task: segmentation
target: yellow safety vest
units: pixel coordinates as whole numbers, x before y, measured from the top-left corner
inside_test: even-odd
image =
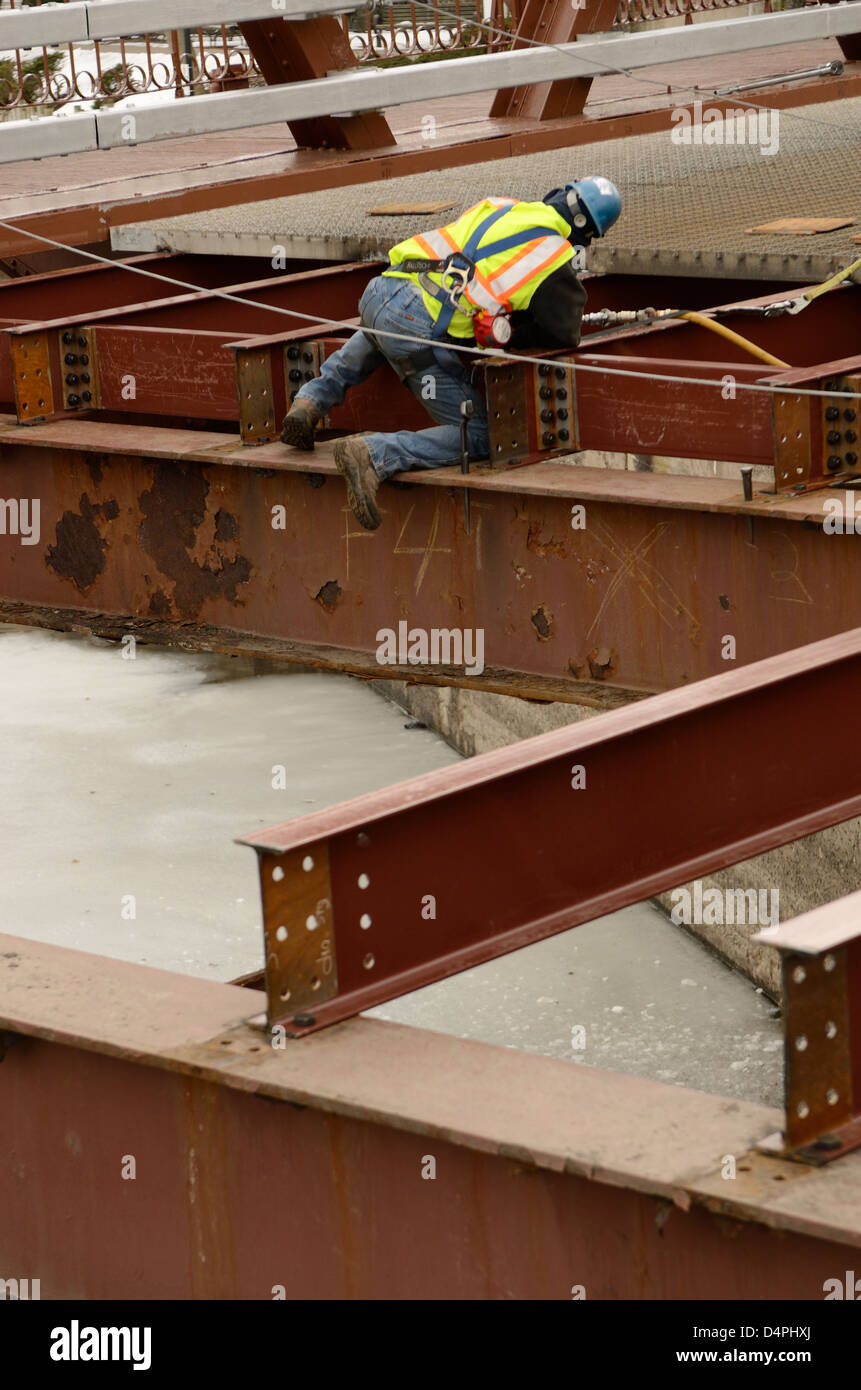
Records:
[[[525,310],[542,281],[577,254],[568,239],[571,229],[563,217],[544,202],[527,203],[509,199],[487,198],[466,211],[458,220],[442,228],[417,234],[395,246],[389,253],[390,268],[382,274],[413,280],[421,288],[425,307],[436,324],[447,302],[442,271],[406,272],[395,269],[401,262],[422,259],[440,261],[458,252],[467,254],[477,267],[463,294],[457,298],[454,313],[449,307],[444,316],[452,315],[446,331],[455,338],[473,338],[472,315],[482,310],[492,314]],[[519,245],[482,257],[482,249],[510,239]],[[438,293],[433,294],[425,286],[430,282]],[[475,239],[485,221],[490,225]],[[534,238],[523,239],[531,229],[535,232]]]

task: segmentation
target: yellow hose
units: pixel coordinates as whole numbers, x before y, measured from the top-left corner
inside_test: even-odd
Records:
[[[790,364],[786,363],[731,329],[701,313],[694,311],[680,313],[680,317],[709,329],[730,341],[760,360],[770,365],[782,368],[789,368]]]

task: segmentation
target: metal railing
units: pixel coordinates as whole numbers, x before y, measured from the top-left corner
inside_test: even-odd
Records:
[[[172,92],[179,96],[262,85],[263,79],[236,25],[215,25],[211,27],[86,42],[70,42],[47,48],[0,50],[0,112],[43,111],[81,102],[87,109],[113,105],[125,98]],[[518,0],[435,0],[415,5],[406,0],[394,0],[340,20],[358,63],[413,61],[458,53],[499,52],[511,46]],[[745,7],[754,0],[620,0],[615,28],[658,19],[681,18],[698,11]],[[0,11],[41,5],[43,0],[0,0]]]

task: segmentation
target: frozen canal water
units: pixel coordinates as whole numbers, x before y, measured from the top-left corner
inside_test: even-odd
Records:
[[[261,966],[262,937],[255,854],[232,843],[236,836],[461,759],[432,731],[410,728],[404,712],[349,677],[266,668],[238,659],[138,646],[134,660],[123,659],[122,648],[86,637],[0,626],[0,721],[2,725],[0,892],[3,932],[214,979],[229,980]],[[561,935],[385,1005],[373,1013],[410,1024],[774,1105],[781,1103],[781,1028],[770,1001],[645,903]]]

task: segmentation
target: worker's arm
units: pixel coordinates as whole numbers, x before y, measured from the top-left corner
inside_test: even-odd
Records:
[[[513,334],[510,347],[521,350],[575,347],[579,344],[581,320],[586,301],[586,293],[570,262],[544,279],[532,298],[528,310],[515,312],[511,316]]]

